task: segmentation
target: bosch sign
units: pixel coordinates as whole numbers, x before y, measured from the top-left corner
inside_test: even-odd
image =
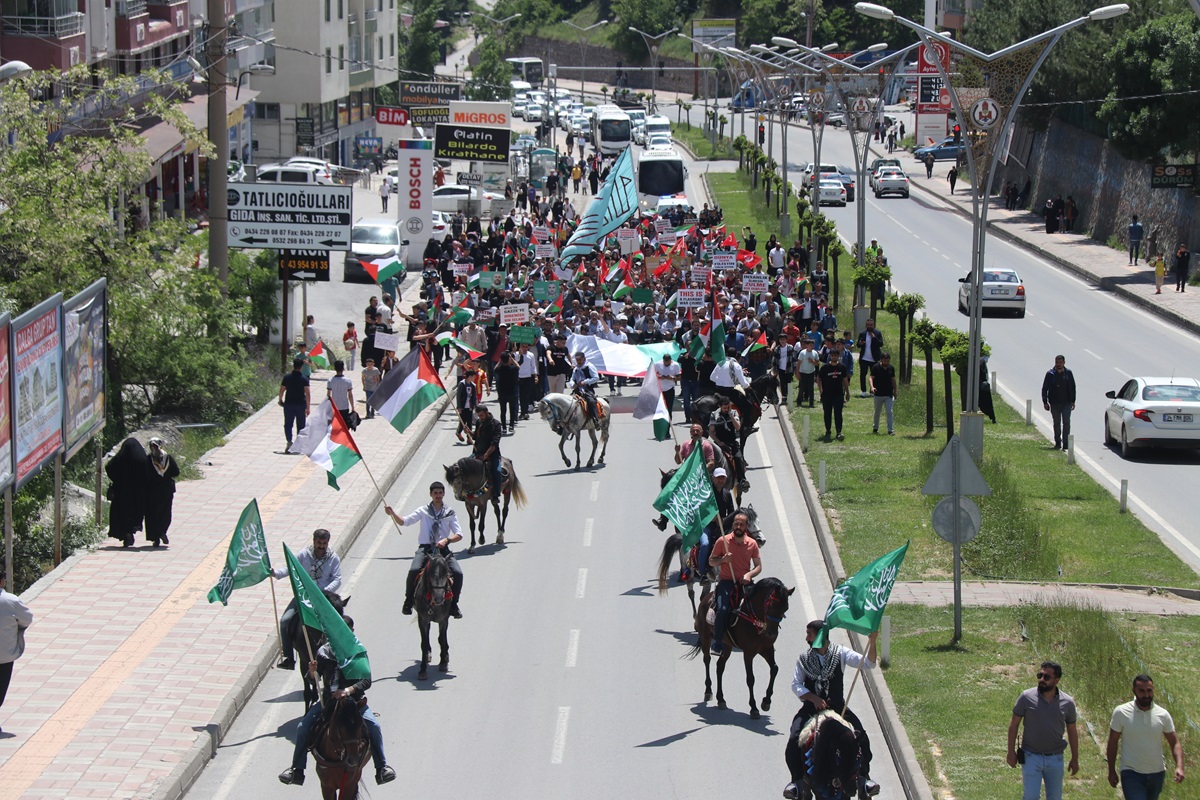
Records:
[[[408,110],[404,108],[392,107],[377,107],[375,115],[378,124],[405,126],[409,124],[410,119]]]

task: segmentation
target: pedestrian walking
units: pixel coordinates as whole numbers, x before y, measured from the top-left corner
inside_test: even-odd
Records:
[[[302,372],[305,362],[304,358],[294,358],[293,363],[293,370],[283,377],[279,391],[278,404],[284,409],[284,425],[286,441],[285,453],[291,447],[293,440],[292,430],[293,422],[297,434],[304,429],[311,409],[310,385],[309,380]]]
[[[1135,213],[1128,228],[1129,250],[1129,265],[1136,265],[1140,254],[1141,245],[1144,234],[1144,227],[1139,221]]]
[[[825,428],[825,442],[831,441],[831,427],[836,426],[836,437],[838,441],[844,440],[843,431],[843,406],[850,399],[849,370],[839,357],[831,357],[828,362],[822,365],[816,374],[816,388],[820,396],[823,407]]]
[[[24,631],[32,625],[34,617],[31,611],[16,595],[5,591],[5,576],[0,572],[0,709],[2,707],[11,682],[15,661],[20,658],[25,649]]]
[[[953,165],[947,173],[947,179],[950,186],[950,192],[953,196],[955,188],[958,177],[958,172],[957,165]]]
[[[1137,674],[1132,683],[1134,699],[1115,708],[1112,715],[1106,751],[1109,784],[1114,788],[1120,785],[1125,800],[1158,800],[1165,782],[1166,770],[1160,737],[1166,740],[1175,762],[1173,778],[1177,784],[1184,780],[1184,760],[1182,746],[1176,734],[1172,717],[1168,711],[1154,702],[1154,686],[1149,674]],[[1118,774],[1117,763],[1118,750],[1120,754],[1120,770]]]
[[[518,383],[520,403],[518,420],[528,420],[530,411],[534,402],[534,392],[539,376],[536,354],[530,352],[530,346],[526,343],[521,343],[516,354],[518,373]]]
[[[798,408],[807,402],[809,408],[813,408],[815,404],[815,397],[814,388],[816,375],[821,363],[820,355],[814,348],[817,342],[809,336],[803,336],[800,342],[800,350],[796,355],[795,372],[798,379],[796,404]]]
[[[519,416],[519,369],[512,359],[512,354],[506,350],[500,354],[500,361],[493,369],[493,377],[500,407],[500,423],[501,431],[512,433]]]
[[[1154,271],[1155,279],[1155,294],[1161,294],[1164,281],[1166,268],[1164,254],[1160,251],[1155,253],[1151,260],[1151,266]]]
[[[927,171],[927,178],[932,178],[932,174],[935,162],[934,156],[930,153],[927,153],[924,159],[924,164]]]
[[[327,381],[327,397],[351,430],[356,430],[357,424],[352,381],[344,375],[345,364],[341,359],[334,362],[335,375]]]
[[[110,526],[108,536],[121,541],[126,548],[133,546],[135,534],[143,528],[146,505],[145,491],[149,466],[149,460],[144,448],[137,439],[130,437],[124,441],[116,455],[111,458],[105,466],[105,471],[111,481],[106,495],[110,503]]]
[[[894,435],[894,402],[898,395],[898,386],[895,376],[895,370],[890,361],[890,353],[882,352],[878,363],[870,367],[868,379],[871,395],[874,400],[874,410],[873,433],[878,433],[881,412],[886,410],[887,435]]]
[[[1076,386],[1072,371],[1065,366],[1065,356],[1060,354],[1055,357],[1054,367],[1049,370],[1044,377],[1041,393],[1045,410],[1050,410],[1053,422],[1054,444],[1055,449],[1067,449],[1070,432],[1071,413],[1074,409],[1076,400]]]
[[[1016,701],[1008,730],[1007,764],[1014,768],[1020,764],[1022,768],[1023,800],[1038,800],[1044,783],[1046,800],[1061,800],[1064,771],[1064,752],[1069,744],[1071,755],[1067,768],[1073,776],[1078,772],[1078,748],[1077,713],[1074,699],[1059,688],[1062,672],[1061,664],[1044,660],[1037,674],[1037,686],[1022,692]],[[1020,749],[1016,744],[1019,729],[1022,735]]]
[[[1176,291],[1181,292],[1186,291],[1186,286],[1188,282],[1190,261],[1190,254],[1187,249],[1186,244],[1181,242],[1178,247],[1174,260],[1174,269],[1176,277]]]
[[[179,467],[173,457],[166,452],[164,439],[157,437],[150,438],[149,466],[146,488],[145,529],[147,539],[156,547],[169,544],[168,531],[172,521],[173,500],[176,489],[175,480],[180,474]]]
[[[681,365],[674,363],[671,354],[664,354],[660,363],[653,364],[668,413],[668,424],[672,421],[674,404],[676,396],[676,388],[680,380],[682,372]]]
[[[374,409],[370,403],[371,398],[374,392],[379,387],[382,377],[381,371],[376,367],[374,358],[369,358],[365,360],[364,368],[361,373],[361,381],[366,403],[366,419],[372,419],[375,415]]]
[[[390,182],[386,179],[381,182],[379,192],[382,205],[382,210],[385,214],[388,210],[388,205],[391,191]]]
[[[356,370],[356,357],[358,346],[358,335],[354,322],[347,322],[346,330],[343,334],[343,345],[347,353],[347,370],[352,371]]]
[[[880,354],[884,345],[884,339],[882,333],[876,329],[874,319],[868,319],[865,323],[865,329],[859,336],[855,344],[859,350],[859,365],[860,391],[862,397],[868,397],[867,384],[870,370],[880,359]]]
[[[320,342],[320,338],[315,327],[315,315],[308,315],[306,319],[305,336],[305,346],[307,351],[311,351]]]

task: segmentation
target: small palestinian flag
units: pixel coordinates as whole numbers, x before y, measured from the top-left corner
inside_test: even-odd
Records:
[[[548,307],[545,312],[547,316],[549,315],[556,314],[561,315],[564,303],[564,293],[560,291],[560,295]]]
[[[359,262],[376,283],[380,284],[404,271],[403,265],[395,255],[369,260],[360,259]]]
[[[317,345],[306,354],[313,368],[329,369],[329,365],[328,354],[323,341],[318,341]]]
[[[345,421],[337,409],[332,408],[332,422],[330,431],[309,457],[315,463],[326,470],[328,484],[336,490],[340,489],[336,480],[362,460],[361,452],[352,437]]]
[[[483,352],[475,350],[462,340],[455,337],[452,332],[446,331],[438,334],[435,338],[439,345],[452,345],[472,359],[477,359],[484,355]]]
[[[767,348],[768,346],[766,334],[765,331],[759,334],[758,338],[750,343],[742,352],[743,357],[754,351]]]
[[[467,306],[470,295],[466,295],[445,322],[445,324],[460,328],[466,325],[474,317],[475,311]]]

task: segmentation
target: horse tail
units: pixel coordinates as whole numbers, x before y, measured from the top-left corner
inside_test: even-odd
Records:
[[[668,589],[668,575],[672,561],[678,554],[682,546],[682,538],[680,534],[676,533],[667,537],[659,562],[658,575],[658,591],[661,596],[666,596]]]
[[[522,485],[514,470],[510,466],[511,474],[511,480],[510,493],[513,501],[518,509],[523,508],[527,502],[527,498]]]

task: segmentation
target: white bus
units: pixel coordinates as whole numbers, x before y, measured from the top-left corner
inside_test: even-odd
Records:
[[[639,206],[643,212],[652,212],[657,209],[660,199],[686,193],[687,172],[683,159],[677,151],[672,150],[641,151],[636,170]]]
[[[592,133],[593,145],[599,153],[609,155],[619,153],[630,146],[632,135],[632,125],[629,116],[618,107],[609,105],[597,107],[592,120]]]
[[[526,82],[535,88],[540,88],[543,81],[544,68],[542,59],[534,57],[515,57],[506,59],[507,63],[513,67],[513,79]]]

